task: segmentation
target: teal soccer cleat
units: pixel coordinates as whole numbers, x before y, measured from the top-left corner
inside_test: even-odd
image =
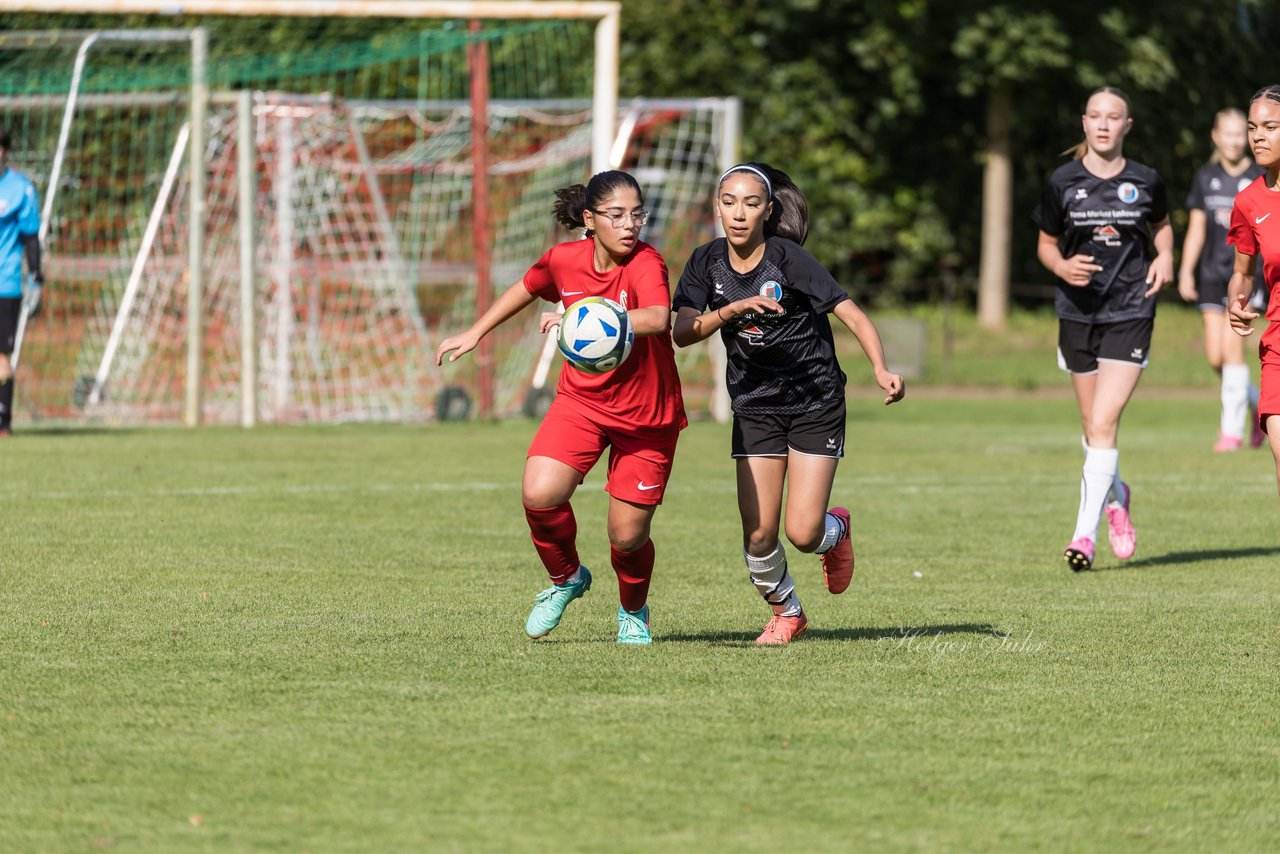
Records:
[[[647,645],[652,643],[649,622],[649,609],[647,603],[638,613],[632,613],[619,606],[618,617],[619,629],[616,643],[623,644]]]
[[[592,578],[586,566],[580,567],[581,577],[578,583],[554,584],[537,595],[535,604],[526,622],[525,631],[529,637],[535,639],[544,637],[557,627],[568,604],[574,600],[581,597],[590,589]]]

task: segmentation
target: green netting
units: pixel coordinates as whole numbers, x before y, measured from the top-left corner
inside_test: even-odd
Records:
[[[417,21],[379,22],[383,28],[354,37],[333,26],[317,36],[331,40],[317,44],[302,21],[264,25],[249,33],[244,21],[209,20],[203,24],[209,33],[208,84],[223,89],[262,88],[302,89],[321,81],[325,90],[381,99],[411,97],[448,98],[466,96],[466,46],[478,42],[489,44],[493,98],[584,97],[590,95],[590,77],[578,58],[591,56],[591,26],[575,21],[543,21],[487,24],[477,33],[455,22],[425,28]],[[181,90],[191,83],[189,51],[185,45],[126,45],[114,46],[108,57],[87,67],[80,86],[86,94]],[[72,57],[80,43],[64,35],[55,45],[46,37],[14,38],[11,34],[0,50],[0,93],[12,95],[47,95],[65,93],[72,64],[51,68],[46,54],[62,50]],[[16,30],[24,16],[16,16],[0,25],[0,35]]]

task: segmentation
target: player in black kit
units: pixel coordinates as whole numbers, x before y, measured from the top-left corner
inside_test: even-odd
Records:
[[[1219,437],[1212,449],[1216,452],[1233,452],[1242,446],[1246,410],[1256,410],[1258,390],[1250,381],[1250,372],[1244,356],[1244,339],[1231,332],[1227,314],[1227,286],[1234,270],[1235,251],[1225,242],[1236,195],[1265,172],[1248,157],[1245,114],[1233,108],[1217,112],[1211,136],[1216,149],[1211,160],[1196,172],[1186,203],[1189,215],[1178,280],[1179,293],[1185,301],[1194,301],[1202,313],[1205,351],[1210,366],[1221,375],[1221,412]],[[1255,413],[1249,420],[1252,424],[1251,443],[1256,448],[1266,440]],[[1261,301],[1254,307],[1264,307],[1265,285],[1254,294]]]
[[[821,554],[825,584],[831,593],[842,593],[850,582],[854,563],[848,511],[842,507],[828,508],[838,460],[843,456],[845,421],[845,376],[838,363],[828,314],[834,314],[857,338],[890,405],[904,396],[903,378],[887,369],[877,329],[825,269],[802,245],[808,233],[808,207],[803,195],[787,175],[761,162],[735,166],[720,177],[715,204],[726,236],[696,248],[688,262],[671,305],[678,314],[672,332],[676,344],[683,347],[704,340],[719,330],[727,350],[727,384],[733,408],[732,455],[737,461],[738,500],[743,529],[744,555],[752,582],[775,613],[756,642],[767,645],[786,644],[802,635],[809,624],[796,594],[779,534],[784,485],[787,481],[786,535],[798,551]]]
[[[1099,519],[1105,505],[1111,546],[1118,559],[1132,557],[1137,544],[1130,514],[1131,491],[1119,476],[1117,437],[1120,418],[1147,364],[1158,292],[1173,279],[1173,232],[1168,220],[1164,181],[1153,169],[1124,157],[1123,142],[1132,125],[1127,97],[1117,88],[1103,87],[1090,94],[1081,119],[1086,139],[1075,148],[1076,158],[1052,172],[1033,218],[1039,229],[1038,258],[1060,280],[1055,304],[1059,321],[1058,365],[1071,373],[1084,433],[1085,457],[1075,532],[1063,555],[1074,571],[1092,568]]]

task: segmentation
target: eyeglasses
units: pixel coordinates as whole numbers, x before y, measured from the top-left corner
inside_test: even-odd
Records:
[[[629,214],[635,226],[643,226],[646,222],[649,216],[649,212],[643,209],[639,209],[629,212],[619,209],[611,209],[607,211],[596,210],[591,211],[596,214],[607,218],[614,227],[621,227]]]

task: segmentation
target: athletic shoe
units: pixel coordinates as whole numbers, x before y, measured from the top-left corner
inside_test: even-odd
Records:
[[[1250,407],[1250,414],[1251,423],[1250,444],[1251,448],[1257,448],[1263,445],[1266,441],[1267,436],[1266,432],[1262,429],[1256,408]]]
[[[785,645],[801,637],[807,629],[808,623],[807,619],[802,612],[800,615],[792,617],[774,615],[765,627],[762,633],[756,640],[757,645]]]
[[[1125,492],[1125,499],[1122,505],[1118,506],[1109,505],[1104,509],[1108,520],[1109,538],[1111,547],[1116,557],[1123,560],[1132,557],[1136,548],[1136,533],[1132,524],[1129,511],[1131,496],[1131,490],[1128,484],[1122,483]]]
[[[839,594],[845,591],[850,584],[854,569],[855,558],[851,543],[850,511],[843,507],[834,507],[828,512],[842,520],[845,526],[845,535],[826,552],[821,555],[821,559],[825,584],[830,593]]]
[[[580,598],[590,589],[592,576],[584,565],[580,570],[581,577],[577,583],[554,584],[537,595],[535,604],[527,620],[525,630],[529,637],[535,639],[544,637],[557,627],[568,604],[574,600]]]
[[[1064,557],[1072,570],[1078,572],[1091,569],[1094,555],[1094,541],[1087,537],[1078,537],[1064,551]]]
[[[1212,447],[1212,451],[1216,453],[1226,453],[1238,451],[1242,445],[1242,438],[1228,436],[1224,433],[1220,433],[1218,439]]]
[[[649,609],[647,603],[638,613],[629,612],[620,605],[618,612],[618,630],[617,643],[625,644],[649,645],[652,641],[649,623]]]

